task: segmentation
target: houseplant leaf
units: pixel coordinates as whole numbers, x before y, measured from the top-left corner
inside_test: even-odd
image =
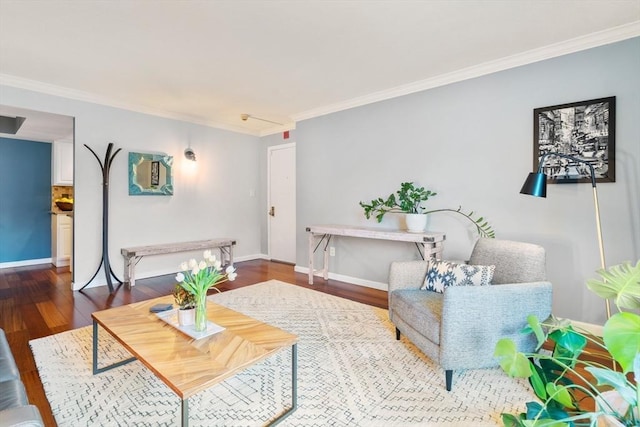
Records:
[[[631,309],[640,309],[640,260],[636,265],[632,266],[629,262],[614,266],[606,270],[601,269],[596,272],[605,280],[602,281],[591,279],[587,281],[587,287],[602,298],[609,299],[614,299],[616,306]]]
[[[554,351],[554,356],[574,359],[578,357],[582,352],[587,343],[587,339],[579,333],[575,332],[571,326],[570,327],[555,330],[549,334],[549,337],[555,341],[557,345]]]
[[[510,414],[503,413],[501,416],[504,427],[526,427],[522,420],[523,420],[523,415],[522,415],[518,417],[514,415]]]
[[[531,426],[532,427],[540,426],[549,427],[565,427],[571,425],[557,420],[562,420],[568,417],[567,413],[561,409],[548,406],[544,406],[537,402],[526,402],[527,409],[526,418],[528,420],[523,422],[527,427]]]
[[[634,360],[640,351],[640,316],[636,314],[627,312],[621,312],[613,315],[605,324],[603,332],[603,340],[608,350],[614,359],[619,363],[622,368],[624,373],[630,372],[633,368]]]
[[[537,316],[533,315],[529,315],[527,318],[527,322],[529,326],[531,331],[535,334],[538,344],[536,349],[539,349],[544,343],[546,341],[547,337],[542,328],[542,326]]]
[[[499,363],[502,368],[510,377],[528,378],[532,374],[529,360],[521,353],[517,351],[516,345],[511,339],[500,339],[496,345],[494,356],[499,359]]]
[[[589,366],[591,367],[584,368],[592,374],[597,381],[597,385],[607,385],[613,387],[625,401],[632,405],[637,405],[637,399],[636,390],[628,384],[627,380],[624,374],[620,372],[616,372],[609,369]]]
[[[531,376],[529,378],[530,383],[537,397],[542,401],[546,401],[548,397],[546,390],[545,384],[544,373],[541,367],[536,366],[535,364],[530,361],[530,368],[532,372]]]
[[[546,383],[546,390],[550,398],[556,401],[565,407],[573,409],[576,407],[573,403],[573,399],[570,393],[566,387],[552,383]]]

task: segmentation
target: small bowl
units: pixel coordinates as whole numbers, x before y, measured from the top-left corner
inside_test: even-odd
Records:
[[[63,211],[72,211],[73,209],[73,203],[57,201],[55,202],[59,209]]]

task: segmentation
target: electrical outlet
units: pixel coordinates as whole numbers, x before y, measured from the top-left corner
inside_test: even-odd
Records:
[[[330,247],[330,249],[329,253],[331,257],[334,257],[335,255],[335,247]]]

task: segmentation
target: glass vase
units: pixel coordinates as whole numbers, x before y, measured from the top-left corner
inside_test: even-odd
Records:
[[[204,292],[196,296],[195,328],[196,331],[199,332],[205,331],[207,327],[207,294],[208,293]]]

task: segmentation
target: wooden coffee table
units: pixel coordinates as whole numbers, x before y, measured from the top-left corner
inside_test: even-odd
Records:
[[[187,426],[189,417],[188,398],[203,391],[287,347],[291,346],[292,362],[292,405],[277,417],[271,425],[277,424],[292,413],[297,407],[297,336],[222,306],[208,302],[207,319],[227,329],[209,337],[194,340],[160,319],[148,310],[154,305],[161,303],[173,303],[173,296],[168,296],[92,313],[93,323],[93,375],[123,365],[134,360],[139,360],[179,396],[182,402],[181,407],[182,426]],[[102,367],[98,367],[98,325],[102,327],[128,350],[135,357]]]

